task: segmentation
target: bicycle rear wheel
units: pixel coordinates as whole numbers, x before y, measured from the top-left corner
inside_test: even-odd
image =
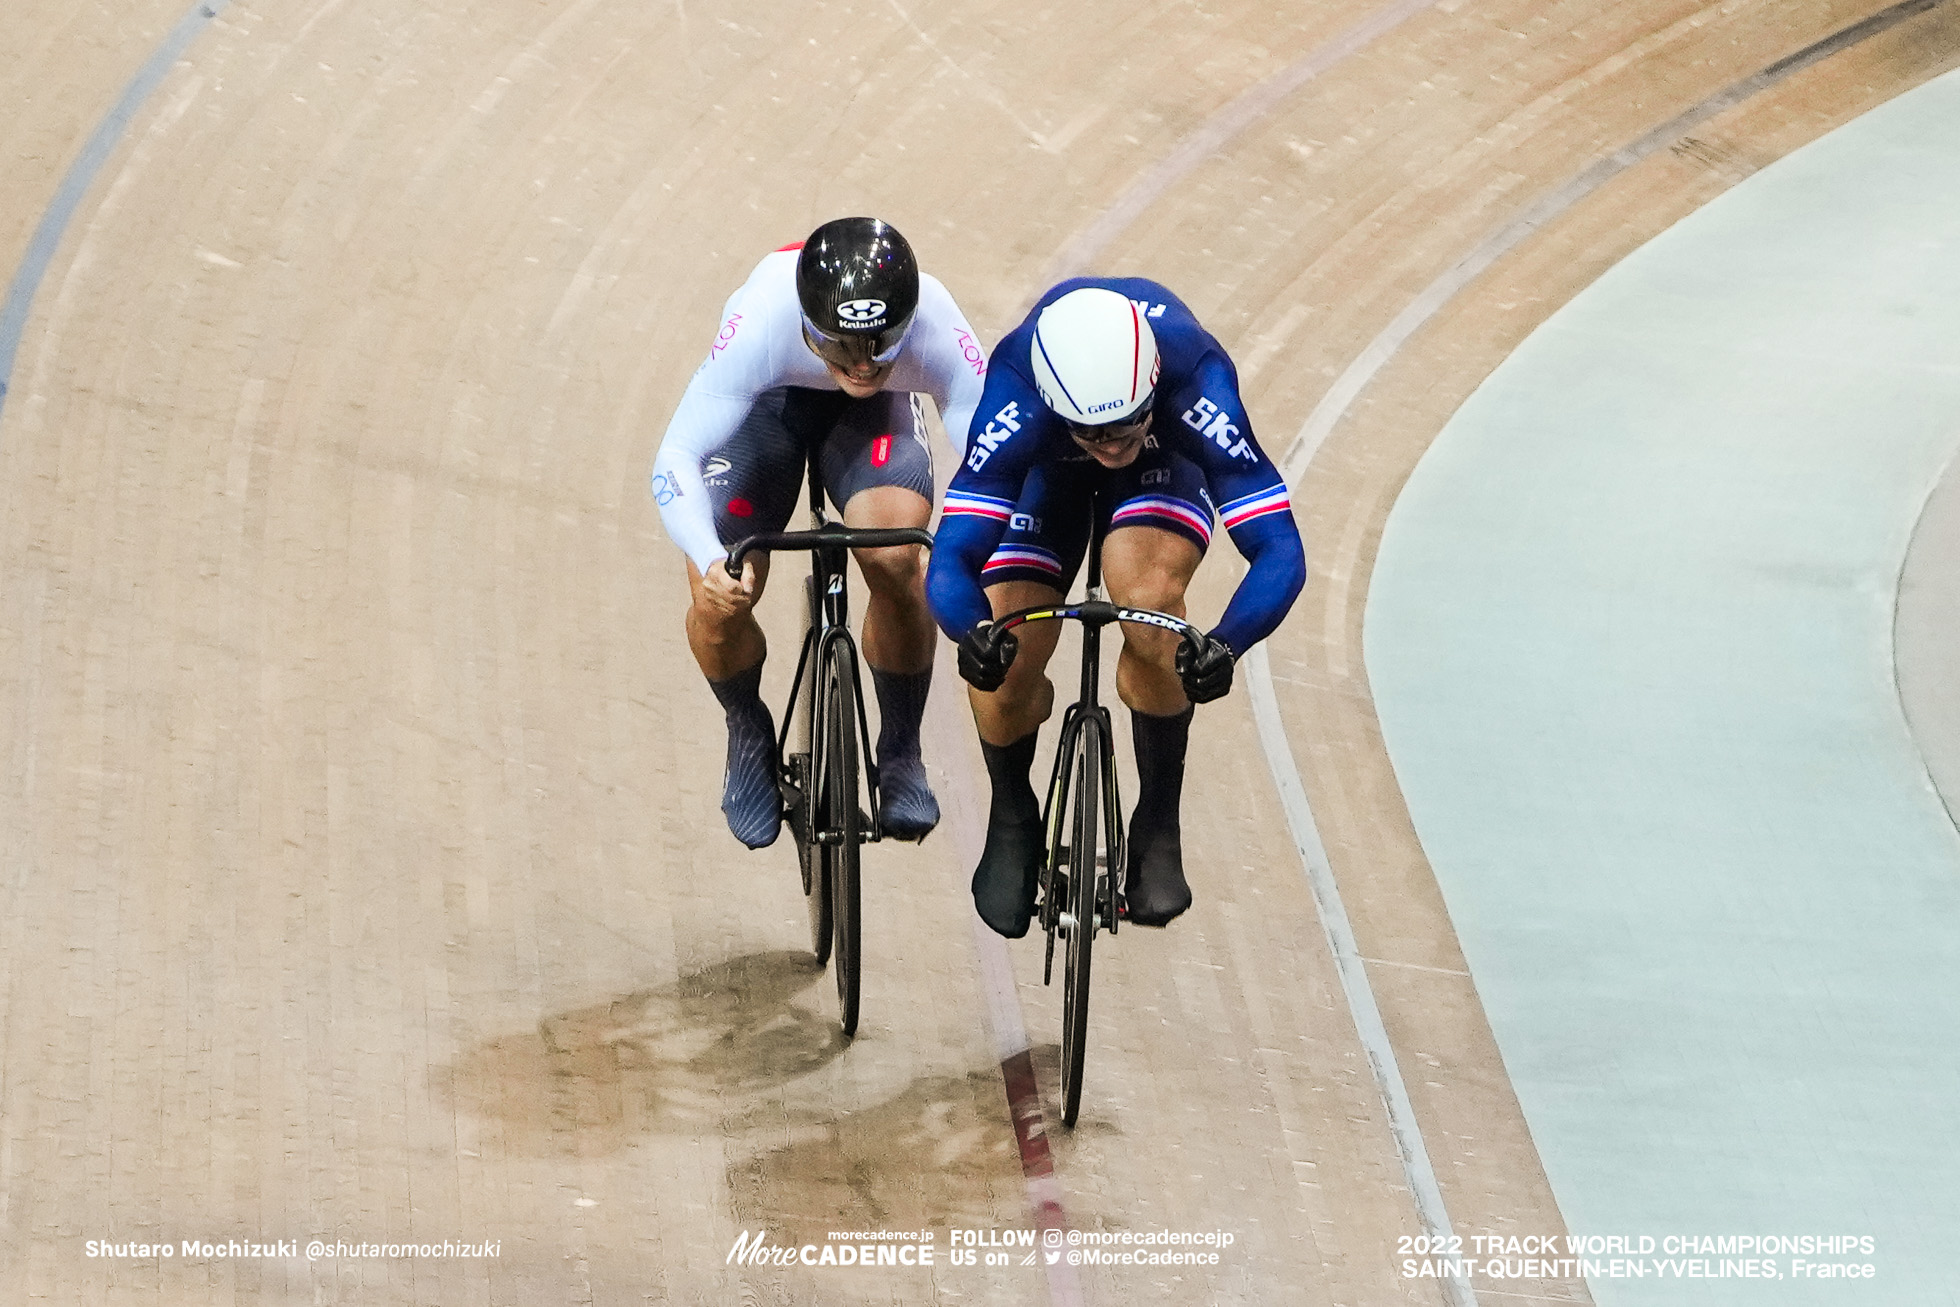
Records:
[[[1100,807],[1105,737],[1099,721],[1092,717],[1079,724],[1071,766],[1073,770],[1067,910],[1073,919],[1066,932],[1062,1053],[1063,1125],[1073,1127],[1078,1117],[1086,1049],[1092,953],[1097,920],[1098,851],[1103,823]]]
[[[834,963],[844,1035],[854,1035],[859,1016],[861,955],[860,824],[857,723],[858,719],[857,687],[849,644],[837,640],[824,651],[822,679],[825,746],[822,825],[828,842],[822,846],[828,870],[830,908],[834,923]]]
[[[795,812],[791,814],[791,830],[796,842],[810,928],[811,947],[819,968],[830,959],[834,934],[829,877],[823,845],[815,837],[823,822],[819,799],[821,771],[816,762],[813,722],[817,712],[818,652],[806,643],[799,682],[794,691],[788,763],[793,781],[802,793]],[[818,623],[818,599],[814,577],[804,578],[806,605],[806,642]]]

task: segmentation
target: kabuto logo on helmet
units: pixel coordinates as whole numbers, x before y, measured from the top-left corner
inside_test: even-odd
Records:
[[[856,299],[838,304],[835,311],[839,319],[848,324],[869,326],[883,321],[887,308],[886,302],[880,299]]]

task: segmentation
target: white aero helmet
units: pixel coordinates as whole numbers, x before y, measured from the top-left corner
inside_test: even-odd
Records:
[[[1126,421],[1150,402],[1158,376],[1159,357],[1152,329],[1137,306],[1122,294],[1109,289],[1085,287],[1064,294],[1042,310],[1037,319],[1030,350],[1034,378],[1043,402],[1066,421],[1077,425],[1098,426]]]

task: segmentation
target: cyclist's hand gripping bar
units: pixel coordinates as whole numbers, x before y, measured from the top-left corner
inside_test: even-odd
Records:
[[[746,556],[752,552],[809,551],[830,548],[874,548],[917,544],[930,549],[934,543],[931,533],[921,528],[849,528],[833,524],[819,529],[802,531],[761,533],[743,538],[730,548],[724,566],[731,577],[740,578]]]
[[[1175,667],[1186,695],[1194,703],[1208,703],[1222,697],[1230,691],[1234,673],[1235,654],[1225,642],[1207,636],[1196,650],[1189,642],[1181,644],[1175,660]]]
[[[982,692],[994,692],[1002,685],[1018,651],[1018,639],[1000,623],[980,623],[968,631],[958,644],[958,668],[960,676]]]

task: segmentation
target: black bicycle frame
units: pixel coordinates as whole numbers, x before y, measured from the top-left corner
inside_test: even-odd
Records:
[[[819,670],[835,645],[843,644],[842,654],[852,678],[863,768],[873,819],[861,834],[861,842],[876,842],[882,837],[877,827],[879,780],[870,737],[856,643],[849,629],[845,572],[850,549],[915,544],[931,547],[933,536],[921,528],[851,528],[829,519],[824,504],[825,491],[820,470],[820,441],[811,441],[807,456],[807,474],[813,530],[760,533],[736,542],[724,563],[730,575],[740,577],[744,561],[751,552],[804,551],[811,552],[818,610],[804,636],[792,684],[799,694],[812,659]],[[794,698],[779,730],[777,753],[779,774],[785,774],[788,742],[795,716]],[[812,702],[812,757],[824,757],[824,723]],[[837,831],[814,831],[819,842],[834,843],[840,838]]]
[[[1050,787],[1056,814],[1044,813],[1044,830],[1050,820],[1067,820],[1073,775],[1069,762],[1074,756],[1077,735],[1091,723],[1103,738],[1103,802],[1106,814],[1114,814],[1121,802],[1115,784],[1113,727],[1109,711],[1099,703],[1100,669],[1100,644],[1103,627],[1118,619],[1116,606],[1096,597],[1101,589],[1100,556],[1104,532],[1096,528],[1091,534],[1086,562],[1085,601],[1069,607],[1073,616],[1082,623],[1081,677],[1077,698],[1065,711],[1058,744],[1059,785]],[[1119,817],[1106,819],[1104,833],[1112,887],[1119,884],[1126,854],[1126,832]],[[1097,873],[1093,850],[1084,853],[1071,847],[1069,878],[1088,876],[1093,884]],[[1044,984],[1051,969],[1055,934],[1049,930],[1044,960]],[[1112,891],[1111,911],[1102,926],[1113,934],[1118,929]],[[1064,905],[1043,903],[1044,913],[1060,913]],[[1053,896],[1045,889],[1044,901]]]
[[[1180,618],[1153,610],[1133,608],[1098,597],[1101,587],[1100,558],[1104,532],[1099,528],[1091,532],[1086,565],[1086,598],[1080,602],[1040,605],[1004,615],[995,622],[995,630],[1008,631],[1030,621],[1069,619],[1081,622],[1083,643],[1081,678],[1077,699],[1065,712],[1056,754],[1060,784],[1051,786],[1051,804],[1044,812],[1044,829],[1049,829],[1055,813],[1067,810],[1072,782],[1064,764],[1072,755],[1077,734],[1093,721],[1103,738],[1106,780],[1114,781],[1114,739],[1109,711],[1099,703],[1100,643],[1102,628],[1117,622],[1147,625],[1170,631],[1195,650],[1201,648],[1205,636],[1198,628]],[[1111,877],[1120,877],[1125,855],[1126,832],[1112,800],[1104,838],[1110,853]],[[1049,901],[1044,886],[1044,926],[1060,906]],[[1117,918],[1113,906],[1104,928],[1115,931]],[[1099,507],[1092,502],[1092,521],[1100,518]],[[1050,930],[1049,949],[1052,962],[1053,934]],[[1106,791],[1115,796],[1113,784]]]

